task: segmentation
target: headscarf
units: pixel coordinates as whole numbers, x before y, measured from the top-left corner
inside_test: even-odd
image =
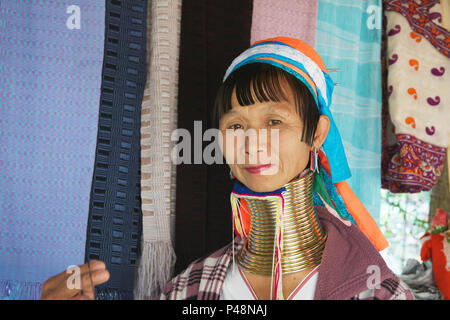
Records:
[[[320,115],[326,115],[330,121],[330,129],[319,153],[319,159],[321,174],[316,175],[315,190],[321,204],[347,225],[349,221],[358,226],[380,252],[387,247],[388,243],[368,211],[354,193],[345,180],[351,177],[351,175],[340,134],[331,114],[330,108],[334,85],[322,59],[314,49],[302,41],[297,39],[286,37],[277,37],[256,42],[232,61],[224,76],[224,82],[235,70],[244,65],[252,63],[265,63],[270,64],[291,74],[304,83],[315,99]],[[249,218],[241,215],[241,210],[239,210],[239,219],[244,222],[239,226],[234,225],[237,232],[242,236],[248,228]],[[235,188],[247,188],[236,181]],[[282,193],[282,189],[272,192],[276,194]],[[259,194],[247,189],[247,193]],[[236,206],[234,206],[233,215],[236,216]]]

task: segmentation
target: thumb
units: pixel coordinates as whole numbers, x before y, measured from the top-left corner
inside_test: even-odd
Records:
[[[94,285],[98,285],[104,283],[108,281],[110,277],[110,274],[108,270],[104,269],[105,270],[96,270],[92,272],[92,280]]]

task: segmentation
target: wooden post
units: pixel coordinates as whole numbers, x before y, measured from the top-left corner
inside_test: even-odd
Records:
[[[450,148],[450,132],[448,136],[447,154],[447,168],[450,168],[450,150],[449,152]],[[449,194],[450,192],[450,175],[449,173],[448,179],[449,189]]]
[[[440,0],[441,9],[442,21],[442,26],[448,30],[450,30],[450,0]]]

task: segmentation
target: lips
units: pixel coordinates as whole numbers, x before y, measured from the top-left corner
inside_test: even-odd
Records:
[[[258,174],[272,167],[272,164],[264,164],[266,165],[262,165],[252,166],[244,168],[247,172],[254,174]]]

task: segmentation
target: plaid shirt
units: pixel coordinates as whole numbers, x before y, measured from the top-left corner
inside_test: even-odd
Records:
[[[349,227],[343,227],[340,222],[329,214],[325,216],[322,208],[318,213],[328,232],[328,238],[319,271],[319,278],[316,286],[315,299],[328,300],[344,300],[348,299],[365,300],[386,300],[391,299],[408,300],[415,298],[405,283],[392,273],[387,267],[379,254],[367,238],[355,226]],[[193,262],[182,272],[168,283],[159,298],[165,300],[219,300],[227,271],[232,262],[233,249],[232,242],[230,244],[218,250],[205,258],[201,258]],[[371,274],[367,272],[367,266],[374,266],[379,265],[379,282],[372,285],[372,289],[367,289]],[[236,236],[234,249],[236,253],[243,247],[243,240]],[[332,272],[333,277],[326,277]],[[344,241],[343,238],[349,238],[349,241]],[[352,269],[356,272],[346,271]]]
[[[231,265],[233,252],[231,243],[225,247],[218,250],[206,258],[200,258],[192,263],[181,273],[167,284],[162,293],[160,299],[165,300],[219,300],[223,284],[229,266]],[[240,238],[236,236],[235,245],[236,252],[242,248],[242,242]]]

